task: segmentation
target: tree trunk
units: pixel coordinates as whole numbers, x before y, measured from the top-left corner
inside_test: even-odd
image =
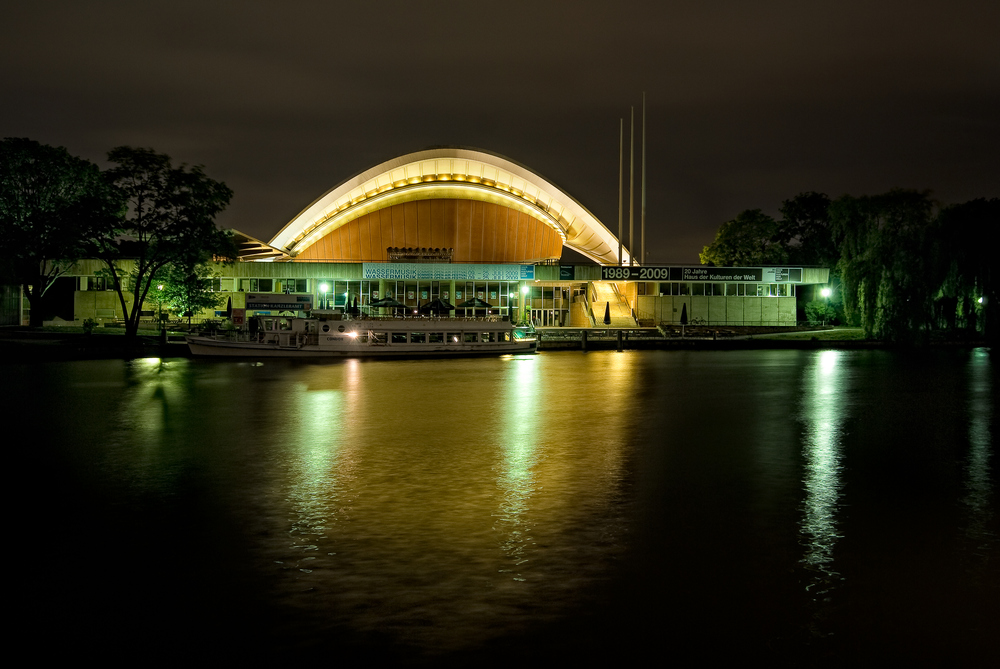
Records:
[[[44,308],[44,295],[36,280],[36,283],[30,286],[30,292],[27,284],[23,284],[23,292],[29,303],[29,327],[34,328],[38,328],[42,327],[45,313]],[[19,322],[21,316],[19,313]]]

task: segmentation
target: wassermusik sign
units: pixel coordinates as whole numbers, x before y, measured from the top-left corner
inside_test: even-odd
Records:
[[[802,279],[802,268],[759,267],[751,268],[694,266],[681,266],[659,267],[652,266],[634,267],[602,266],[602,280],[669,281],[739,282],[784,283],[800,283]]]
[[[448,281],[452,280],[473,281],[517,281],[534,279],[534,265],[496,264],[394,263],[363,263],[363,279]]]

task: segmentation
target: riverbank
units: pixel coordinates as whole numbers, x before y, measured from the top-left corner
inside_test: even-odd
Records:
[[[183,338],[183,333],[169,332],[165,342],[157,331],[143,331],[130,343],[126,338],[123,329],[96,332],[89,334],[83,332],[81,328],[52,328],[32,329],[19,327],[15,328],[0,328],[0,360],[10,361],[27,358],[61,360],[160,357],[186,357],[190,355],[188,347]]]
[[[865,339],[860,328],[831,328],[818,329],[747,328],[729,331],[723,335],[716,332],[691,328],[682,336],[678,335],[665,337],[655,329],[623,330],[620,338],[617,330],[550,328],[539,330],[539,351],[594,350],[686,350],[837,349],[849,350],[894,348],[891,344]],[[156,357],[171,358],[191,356],[182,331],[168,331],[165,343],[157,330],[141,330],[134,343],[128,344],[123,330],[106,329],[87,334],[80,328],[44,328],[35,330],[20,327],[16,328],[0,328],[0,360],[42,359],[48,360],[102,359]],[[972,348],[987,346],[983,340],[940,340],[931,342],[931,347]]]

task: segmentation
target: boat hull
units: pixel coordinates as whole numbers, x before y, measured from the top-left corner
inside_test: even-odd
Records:
[[[536,352],[536,342],[532,340],[520,340],[509,342],[473,344],[410,344],[394,346],[390,344],[373,345],[365,344],[346,344],[342,347],[334,348],[314,345],[292,346],[281,346],[277,344],[253,342],[237,342],[209,337],[190,336],[186,339],[192,354],[198,356],[308,358],[367,357],[446,357],[491,356],[510,354],[530,354]]]

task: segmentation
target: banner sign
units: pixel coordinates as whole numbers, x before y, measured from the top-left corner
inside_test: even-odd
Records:
[[[246,294],[246,310],[266,310],[270,309],[282,311],[310,311],[312,308],[313,296],[308,294]]]
[[[496,264],[398,263],[363,263],[363,279],[448,281],[452,280],[469,281],[514,281],[534,279],[534,265]]]
[[[668,281],[735,282],[790,283],[802,283],[802,268],[778,268],[774,267],[752,268],[718,267],[700,266],[642,267],[634,266],[630,267],[602,266],[602,280]]]

